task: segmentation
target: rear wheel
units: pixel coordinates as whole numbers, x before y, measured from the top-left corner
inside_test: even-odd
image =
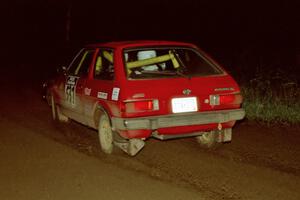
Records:
[[[98,134],[101,148],[103,152],[107,154],[111,154],[113,151],[113,133],[109,118],[106,114],[102,114],[104,115],[101,115],[99,122],[98,130]]]
[[[205,132],[201,135],[196,137],[197,142],[201,145],[200,146],[207,148],[211,148],[216,146],[217,144],[217,135],[216,131],[211,131],[209,132]]]

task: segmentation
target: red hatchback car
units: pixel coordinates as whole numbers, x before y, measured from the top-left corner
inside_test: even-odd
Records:
[[[231,141],[232,129],[236,121],[244,118],[245,112],[241,107],[242,99],[238,85],[224,69],[196,46],[188,43],[164,41],[130,41],[126,42],[115,42],[89,45],[79,51],[69,67],[48,83],[47,90],[47,98],[52,107],[53,118],[62,121],[68,121],[69,118],[88,126],[97,130],[102,150],[106,153],[111,154],[115,145],[131,155],[135,155],[142,149],[147,138],[152,137],[162,140],[185,137],[195,137],[201,145],[209,147],[216,143]]]

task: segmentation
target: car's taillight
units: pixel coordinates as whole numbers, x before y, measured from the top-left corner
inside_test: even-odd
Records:
[[[133,101],[129,101],[125,102],[125,107],[124,105],[125,112],[130,113],[138,112],[151,111],[159,110],[159,105],[158,100],[138,100]]]
[[[230,94],[214,95],[210,95],[210,105],[214,106],[217,105],[234,104],[241,104],[242,102],[242,95],[239,93],[235,93],[237,94]]]

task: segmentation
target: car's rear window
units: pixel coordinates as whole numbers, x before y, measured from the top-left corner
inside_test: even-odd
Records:
[[[195,49],[190,48],[170,47],[157,47],[155,48],[150,48],[128,49],[124,50],[124,58],[127,75],[128,79],[139,79],[158,78],[181,77],[181,76],[186,77],[205,76],[218,75],[223,73],[222,69],[214,64],[207,58],[203,56],[200,52]]]

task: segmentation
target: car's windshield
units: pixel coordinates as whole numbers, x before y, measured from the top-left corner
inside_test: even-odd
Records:
[[[157,78],[178,77],[182,76],[183,77],[206,76],[222,74],[223,72],[221,69],[206,58],[199,52],[196,50],[191,48],[169,47],[151,48],[127,49],[124,52],[124,60],[128,78],[133,79]]]

